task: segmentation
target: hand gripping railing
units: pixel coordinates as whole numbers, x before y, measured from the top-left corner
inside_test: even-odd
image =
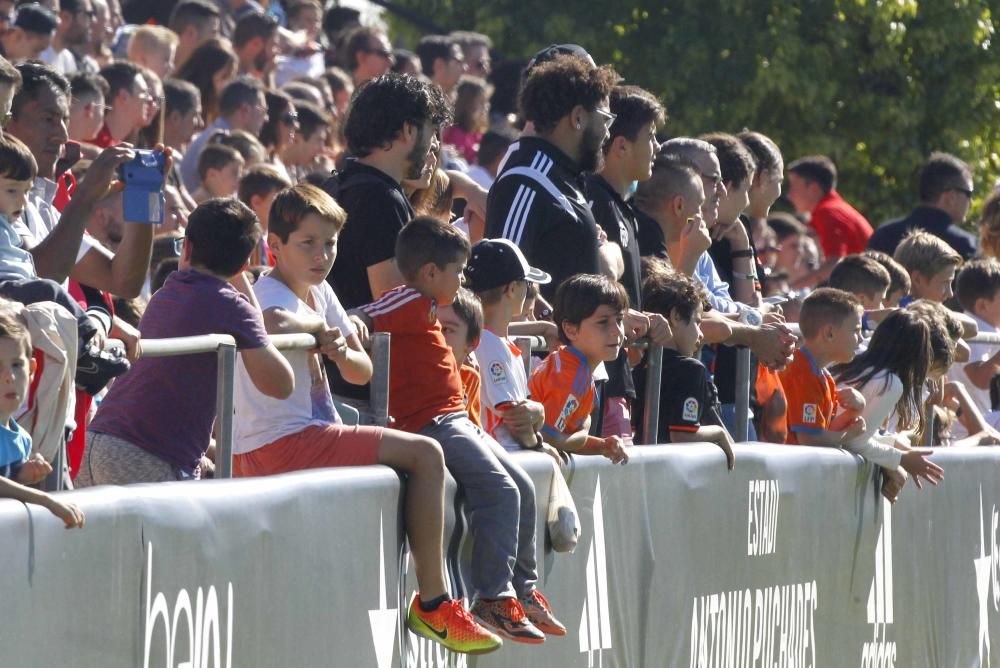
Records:
[[[210,334],[206,335],[165,339],[144,339],[139,343],[138,357],[167,357],[216,352],[218,361],[216,407],[216,478],[232,478],[233,415],[234,407],[233,402],[237,348],[233,336]],[[389,390],[390,338],[389,333],[373,333],[368,343],[373,365],[370,396],[371,409],[376,425],[386,426],[389,420],[388,409]],[[271,335],[270,340],[280,351],[309,350],[317,347],[317,340],[312,334]]]
[[[626,347],[637,349],[647,349],[647,371],[645,387],[644,416],[641,438],[641,442],[645,444],[656,444],[658,436],[660,397],[662,366],[662,347],[654,345],[646,340],[641,340],[630,344]],[[546,339],[539,336],[513,336],[514,341],[521,351],[526,374],[530,377],[530,360],[532,351],[545,351],[549,348]]]

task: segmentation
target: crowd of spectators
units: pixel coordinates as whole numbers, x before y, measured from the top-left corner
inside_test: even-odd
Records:
[[[1000,191],[985,196],[978,236],[967,230],[974,193],[971,167],[953,154],[932,153],[920,171],[913,212],[875,228],[837,187],[837,167],[827,155],[801,156],[788,164],[776,142],[758,130],[673,137],[662,102],[573,44],[547,46],[526,63],[499,61],[488,36],[473,32],[426,36],[406,51],[350,10],[315,0],[135,3],[123,13],[118,0],[3,1],[0,9],[0,367],[10,391],[0,399],[0,495],[45,505],[70,527],[83,525],[83,511],[43,489],[206,478],[214,474],[215,357],[141,358],[140,339],[231,333],[241,350],[235,401],[235,474],[252,477],[316,467],[385,464],[407,473],[406,524],[421,588],[407,615],[411,629],[461,652],[492,652],[506,639],[533,644],[566,632],[537,585],[534,488],[512,452],[539,449],[560,466],[569,454],[603,456],[620,465],[641,442],[648,362],[634,341],[664,348],[658,430],[660,443],[712,443],[736,466],[737,347],[751,349],[751,441],[844,448],[881,467],[884,494],[894,502],[908,481],[938,483],[944,474],[921,444],[1000,445],[1000,347],[974,339],[1000,330]],[[474,538],[471,608],[449,598],[441,551],[445,468],[463,489]],[[127,220],[118,171],[140,148],[155,151],[164,165],[162,225]],[[366,385],[373,373],[364,342],[375,331],[391,332],[390,407],[394,429],[371,426]],[[280,353],[267,334],[311,332],[318,349]],[[525,361],[514,338],[544,336],[549,353]]]

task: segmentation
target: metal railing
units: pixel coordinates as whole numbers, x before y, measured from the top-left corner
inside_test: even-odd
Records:
[[[234,338],[228,335],[210,334],[206,335],[165,339],[144,339],[139,343],[138,357],[167,357],[216,352],[217,358],[216,427],[216,478],[232,478],[234,392],[237,348]],[[373,373],[370,383],[370,404],[375,423],[380,426],[388,425],[390,338],[389,333],[372,333],[368,346],[373,365]],[[312,334],[285,334],[270,336],[271,343],[280,351],[307,350],[318,347],[316,339]]]

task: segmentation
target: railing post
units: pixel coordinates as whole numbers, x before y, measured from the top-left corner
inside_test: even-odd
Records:
[[[526,377],[530,378],[531,372],[532,339],[529,337],[516,337],[515,342],[519,349],[520,349]]]
[[[370,409],[373,416],[374,423],[379,426],[386,427],[389,423],[389,414],[388,410],[389,398],[390,334],[383,332],[379,332],[371,334],[370,351],[373,366],[373,373],[370,383]]]
[[[643,444],[652,445],[657,443],[658,433],[662,364],[662,348],[650,342],[647,353],[647,368],[645,392],[644,422],[643,427]]]
[[[749,409],[751,369],[750,368],[751,362],[750,349],[746,347],[738,347],[736,357],[735,402],[735,422],[736,432],[733,436],[736,442],[747,442],[749,435]]]
[[[232,478],[234,386],[237,349],[235,345],[224,343],[219,345],[217,352],[217,392],[216,415],[216,478]]]

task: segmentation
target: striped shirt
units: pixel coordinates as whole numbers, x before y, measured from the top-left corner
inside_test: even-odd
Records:
[[[583,354],[571,346],[562,346],[548,357],[533,373],[529,383],[529,391],[532,399],[543,404],[545,411],[545,422],[542,432],[547,435],[569,435],[582,429],[593,408],[595,399],[595,388],[594,377]]]
[[[386,293],[378,300],[360,308],[373,321],[373,331],[391,333],[390,354],[391,358],[390,373],[389,412],[395,420],[394,428],[416,433],[437,417],[466,410],[463,386],[458,366],[442,332],[436,313],[436,303],[409,286],[400,286]]]
[[[552,283],[540,286],[544,297],[551,299],[560,283],[576,273],[599,273],[598,248],[598,228],[585,195],[579,165],[548,141],[535,137],[520,139],[506,158],[504,165],[489,193],[487,209],[485,238],[507,238],[519,246],[530,264],[552,275]]]

